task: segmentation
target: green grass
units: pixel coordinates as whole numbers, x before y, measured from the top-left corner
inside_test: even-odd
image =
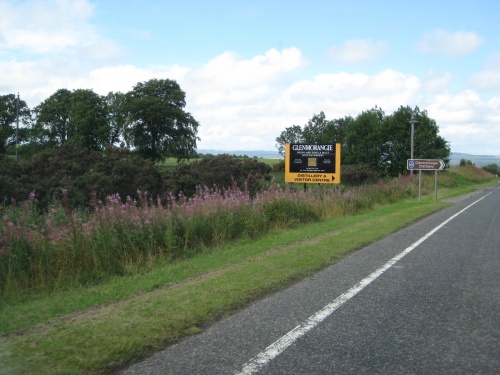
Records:
[[[238,242],[184,261],[157,268],[150,273],[131,277],[116,278],[102,285],[62,292],[7,306],[1,306],[0,317],[2,336],[0,340],[0,362],[4,364],[0,373],[36,373],[41,374],[96,373],[142,357],[187,334],[199,332],[201,326],[265,294],[337,261],[349,253],[404,227],[419,218],[447,206],[443,204],[403,202],[384,206],[360,215],[333,219],[271,234],[256,241]]]
[[[438,200],[443,200],[466,194],[474,191],[481,187],[489,186],[498,182],[498,179],[492,179],[491,175],[487,174],[484,170],[472,166],[470,167],[452,167],[441,172],[438,172]],[[434,172],[423,172],[422,181],[423,201],[430,201],[434,200],[435,195],[435,179]]]

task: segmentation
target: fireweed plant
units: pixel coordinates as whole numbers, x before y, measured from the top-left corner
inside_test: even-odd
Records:
[[[413,178],[403,177],[387,182],[354,188],[330,187],[315,186],[304,190],[289,185],[284,188],[275,182],[252,198],[248,191],[238,189],[235,183],[231,188],[221,189],[216,187],[198,186],[196,193],[191,199],[183,195],[170,196],[166,205],[144,192],[138,191],[138,200],[128,197],[124,199],[117,195],[108,196],[106,202],[99,202],[91,209],[81,210],[70,208],[67,191],[63,191],[62,199],[50,207],[46,213],[40,215],[35,208],[35,195],[31,194],[28,200],[19,205],[13,204],[1,207],[0,250],[0,295],[6,297],[23,292],[50,290],[67,286],[96,283],[110,276],[132,274],[151,267],[157,260],[172,261],[183,258],[225,242],[243,238],[254,238],[273,229],[288,228],[301,223],[316,221],[336,216],[351,215],[379,204],[391,202],[416,195],[417,188]]]

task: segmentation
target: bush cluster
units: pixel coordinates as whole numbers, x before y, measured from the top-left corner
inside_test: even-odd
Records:
[[[138,199],[137,190],[146,191],[155,198],[159,196],[164,204],[171,192],[177,196],[180,192],[189,197],[194,195],[197,185],[228,187],[232,186],[234,180],[238,181],[239,187],[243,189],[246,183],[251,194],[256,194],[262,181],[270,179],[270,167],[264,163],[248,158],[243,159],[227,155],[223,155],[182,164],[172,170],[161,171],[157,165],[136,155],[127,149],[110,147],[101,152],[89,150],[81,145],[65,145],[42,151],[29,158],[18,162],[8,157],[0,157],[0,178],[3,182],[0,186],[0,203],[8,204],[27,200],[31,193],[35,192],[37,208],[44,210],[52,203],[61,200],[63,192],[67,192],[67,198],[70,205],[79,208],[94,207],[108,196],[117,194],[124,199],[128,196]]]
[[[360,185],[377,183],[381,178],[380,174],[372,169],[373,168],[366,164],[359,164],[357,165],[351,165],[343,166],[341,170],[341,178],[342,184],[352,186],[358,186]]]
[[[179,165],[176,169],[165,172],[163,176],[164,191],[172,192],[177,195],[181,193],[187,196],[192,196],[196,193],[197,186],[219,187],[223,188],[232,187],[236,184],[238,188],[242,190],[247,189],[252,197],[262,188],[262,182],[271,180],[271,167],[255,158],[250,158],[246,157],[242,158],[225,154],[214,156]]]

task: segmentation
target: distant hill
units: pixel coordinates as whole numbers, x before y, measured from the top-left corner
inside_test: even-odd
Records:
[[[490,164],[496,164],[500,165],[500,156],[488,155],[474,155],[463,153],[453,152],[450,158],[450,165],[452,166],[459,165],[461,159],[469,160],[473,162],[476,166],[481,167]]]
[[[218,150],[200,149],[196,152],[203,154],[210,154],[214,155],[225,154],[241,156],[255,157],[269,159],[282,159],[283,157],[277,151],[249,150],[236,150],[232,151]],[[488,155],[475,155],[457,152],[453,152],[450,158],[450,165],[452,166],[459,165],[461,159],[470,160],[479,167],[482,167],[489,164],[496,164],[500,165],[500,156]]]
[[[238,150],[232,151],[218,150],[214,150],[200,149],[196,152],[203,154],[210,154],[214,155],[225,154],[240,156],[256,157],[260,158],[271,159],[280,159],[284,158],[276,151],[248,150]]]

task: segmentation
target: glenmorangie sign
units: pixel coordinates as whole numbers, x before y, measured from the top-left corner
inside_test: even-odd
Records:
[[[325,184],[340,184],[340,169],[341,146],[338,142],[337,144],[286,144],[285,165],[285,182]]]

